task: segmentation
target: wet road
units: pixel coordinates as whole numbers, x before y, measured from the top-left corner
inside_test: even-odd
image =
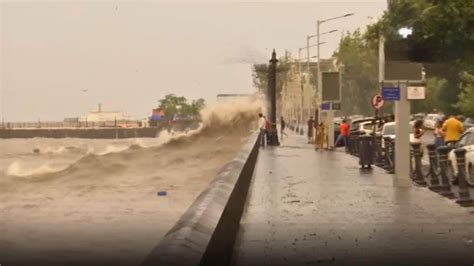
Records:
[[[261,150],[249,194],[247,206],[241,221],[241,227],[235,248],[233,265],[401,265],[472,265],[474,261],[474,208],[464,208],[424,188],[416,187],[404,188],[393,185],[392,176],[375,167],[372,171],[360,171],[357,163],[357,159],[340,151],[332,152],[316,152],[305,140],[304,136],[295,135],[290,132],[290,137],[282,141],[282,147],[268,147]]]

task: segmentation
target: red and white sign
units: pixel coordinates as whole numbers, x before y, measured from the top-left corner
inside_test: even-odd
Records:
[[[374,95],[371,100],[371,104],[374,109],[380,109],[384,104],[384,100],[382,96],[380,95]]]

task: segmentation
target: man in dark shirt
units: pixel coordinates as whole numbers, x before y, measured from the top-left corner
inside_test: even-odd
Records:
[[[308,138],[308,143],[311,143],[312,142],[313,134],[313,129],[315,126],[315,122],[313,118],[313,116],[311,116],[307,123],[308,123],[308,131],[307,129],[308,135],[307,134]]]
[[[280,121],[280,129],[281,137],[283,137],[283,135],[288,136],[284,131],[286,127],[286,121],[285,121],[283,116],[281,116]]]

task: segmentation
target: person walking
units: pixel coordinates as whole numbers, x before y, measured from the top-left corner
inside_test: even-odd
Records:
[[[280,121],[280,130],[281,136],[283,139],[283,135],[288,136],[284,131],[286,127],[286,121],[285,121],[283,116],[281,116]]]
[[[350,150],[348,149],[349,143],[348,145],[349,137],[349,133],[350,127],[346,120],[344,119],[343,119],[341,124],[339,127],[340,134],[334,144],[335,147],[337,147],[337,143],[342,140],[344,144],[345,150],[347,152]]]
[[[442,128],[443,126],[441,121],[439,119],[436,123],[436,125],[434,131],[435,143],[437,147],[445,145],[444,138],[444,133]]]
[[[444,123],[442,127],[443,133],[444,131],[444,140],[446,144],[447,145],[451,147],[459,140],[460,136],[464,129],[463,130],[463,125],[454,115],[450,115],[449,119],[447,119]]]
[[[271,125],[270,121],[265,117],[267,116],[263,116],[265,120],[265,130],[266,140],[266,144],[269,144],[270,142],[270,137]]]
[[[262,113],[259,113],[258,128],[259,126],[261,142],[261,146],[265,146],[266,140],[266,134],[265,129],[266,121]]]
[[[307,131],[308,143],[311,143],[313,138],[313,130],[314,132],[313,128],[315,127],[315,122],[313,118],[313,116],[311,116],[307,123],[308,129]]]

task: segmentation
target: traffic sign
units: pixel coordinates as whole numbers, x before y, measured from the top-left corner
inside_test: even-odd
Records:
[[[384,104],[384,98],[380,95],[374,95],[371,100],[371,104],[374,109],[380,109]]]
[[[399,101],[400,99],[400,88],[398,87],[382,87],[382,96],[384,100],[389,101]]]

